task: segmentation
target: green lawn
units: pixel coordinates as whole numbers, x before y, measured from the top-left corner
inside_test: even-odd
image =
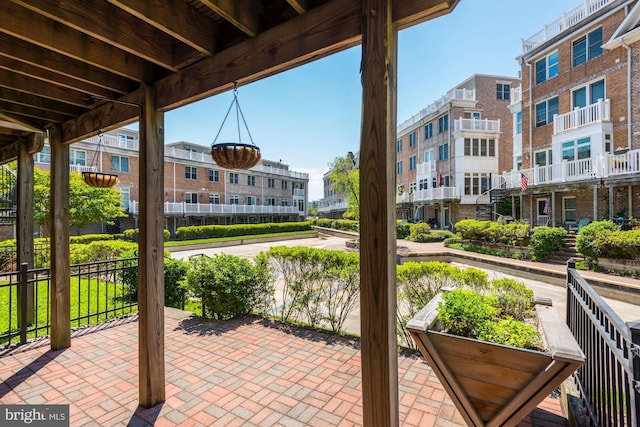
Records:
[[[286,232],[278,233],[274,233],[251,235],[236,236],[216,238],[187,240],[171,241],[165,242],[164,246],[169,247],[205,243],[211,243],[229,241],[250,239],[253,238],[260,238],[278,236],[287,236],[305,234],[313,234],[318,232],[315,230],[306,230],[302,231]]]
[[[71,318],[82,318],[71,322],[71,328],[99,323],[107,319],[117,317],[137,311],[137,305],[130,307],[123,307],[130,304],[130,300],[122,297],[124,286],[102,280],[72,277],[70,282],[71,288]],[[18,332],[16,286],[1,286],[0,291],[0,307],[4,308],[0,313],[0,335],[8,334],[9,330],[9,316],[11,316],[11,330]],[[30,329],[34,326],[45,326],[48,322],[48,309],[49,303],[48,286],[46,280],[41,280],[34,284],[36,296],[35,300],[36,306],[36,312],[35,325],[30,325]],[[38,336],[47,334],[46,329],[38,330]],[[36,337],[35,332],[28,333],[28,338]],[[91,313],[103,312],[109,310],[114,311],[97,315]],[[7,343],[7,338],[0,338],[0,343]],[[11,291],[11,311],[9,314],[10,295]],[[14,338],[11,342],[15,342],[18,338]]]

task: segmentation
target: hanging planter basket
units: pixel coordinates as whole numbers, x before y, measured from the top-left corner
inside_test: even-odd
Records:
[[[256,146],[248,144],[238,143],[221,143],[217,144],[213,144],[211,150],[211,155],[214,162],[220,166],[229,169],[249,169],[257,164],[261,157],[260,149]]]
[[[82,176],[85,183],[90,186],[100,188],[108,188],[112,187],[118,183],[119,179],[117,174],[98,172],[86,171],[82,172]]]
[[[211,155],[214,162],[221,167],[228,169],[248,169],[256,165],[261,158],[260,149],[254,144],[249,130],[245,120],[237,98],[237,83],[234,83],[233,98],[231,105],[229,107],[211,147]],[[222,143],[216,143],[231,110],[235,106],[236,119],[238,132],[238,142]],[[242,121],[252,144],[246,144],[241,142],[240,126],[240,117]]]

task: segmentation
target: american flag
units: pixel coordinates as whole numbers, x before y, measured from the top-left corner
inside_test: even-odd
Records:
[[[527,190],[528,186],[528,180],[527,176],[522,173],[521,174],[521,191],[524,192]]]

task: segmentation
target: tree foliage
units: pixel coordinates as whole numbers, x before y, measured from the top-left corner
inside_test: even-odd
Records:
[[[79,227],[96,222],[107,222],[118,217],[126,217],[124,210],[120,207],[121,199],[120,191],[114,188],[96,188],[85,184],[80,173],[71,172],[70,176],[69,191],[69,221],[70,225]],[[42,225],[47,230],[50,218],[50,173],[35,167],[34,172],[34,221]]]
[[[360,202],[359,171],[356,167],[352,156],[347,156],[343,157],[336,157],[330,165],[330,170],[331,190],[338,192],[344,192],[346,195],[347,209],[343,216],[348,219],[352,219],[359,220],[360,212]]]

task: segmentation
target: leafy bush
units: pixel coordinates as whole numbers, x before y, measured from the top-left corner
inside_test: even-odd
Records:
[[[501,318],[511,317],[521,321],[530,316],[534,298],[533,291],[527,288],[523,282],[519,282],[513,279],[505,278],[500,279],[494,279],[491,283],[491,290],[496,299],[497,307],[501,310],[499,314]]]
[[[137,243],[113,240],[111,241],[94,241],[88,244],[70,244],[70,256],[71,264],[79,264],[114,259],[123,258],[126,253],[131,253],[137,249]]]
[[[576,250],[587,259],[590,260],[598,259],[600,249],[596,245],[597,240],[596,239],[599,233],[605,230],[616,231],[620,229],[612,221],[607,220],[605,221],[598,221],[592,222],[581,229],[576,237]]]
[[[401,220],[396,220],[396,238],[399,239],[406,239],[409,235],[412,224],[405,222]]]
[[[426,236],[431,232],[431,226],[427,223],[417,223],[411,225],[410,230],[410,234],[408,240],[418,242],[423,242],[426,240]]]
[[[553,227],[541,226],[535,228],[529,243],[533,255],[536,260],[543,260],[549,257],[553,253],[558,251],[564,247],[564,239],[568,233],[563,227]]]
[[[626,231],[601,230],[597,233],[590,245],[598,255],[602,257],[625,259],[640,259],[640,230],[635,229]]]
[[[190,226],[186,227],[179,227],[176,231],[176,238],[179,240],[188,240],[212,238],[229,237],[248,235],[254,235],[300,231],[311,230],[310,222],[287,222],[285,223],[245,224],[223,225]]]
[[[463,239],[470,240],[484,240],[485,231],[490,225],[491,221],[483,221],[472,219],[467,219],[459,221],[455,224],[455,228],[457,232]]]
[[[422,234],[417,242],[425,243],[436,242],[441,242],[456,236],[454,233],[448,230],[433,230],[427,234]]]
[[[514,222],[506,224],[502,224],[494,221],[485,221],[470,219],[462,220],[455,224],[455,228],[462,238],[468,240],[503,244],[517,246],[524,246],[528,245],[530,232],[528,223],[520,222]]]
[[[136,229],[130,229],[124,230],[122,234],[124,239],[128,241],[137,242],[138,242],[139,228],[134,228]],[[164,228],[163,233],[164,237],[164,241],[168,241],[170,238],[170,232]]]
[[[292,247],[276,246],[256,257],[269,266],[274,277],[283,277],[281,319],[287,321],[304,321],[316,327],[326,323],[335,331],[340,331],[347,317],[354,309],[359,299],[360,280],[359,271],[359,254],[303,247]]]
[[[268,282],[268,274],[261,270],[262,265],[254,265],[248,260],[230,254],[219,254],[212,257],[202,256],[193,257],[189,261],[186,276],[186,286],[193,294],[201,299],[203,311],[203,316],[221,320],[225,320],[246,314],[254,310],[262,311],[264,309],[258,305],[265,300],[264,294],[273,294],[274,289]]]
[[[463,239],[460,235],[454,234],[450,237],[446,238],[443,242],[445,247],[451,247],[451,245],[456,245],[462,243]]]
[[[184,309],[188,296],[187,288],[183,284],[188,266],[187,262],[165,256],[164,259],[164,305],[170,307]],[[125,292],[126,296],[133,299],[137,299],[138,287],[138,267],[120,270],[118,274],[125,286]],[[134,252],[122,254],[128,257],[135,256]]]
[[[496,322],[486,322],[483,326],[482,330],[478,336],[479,340],[516,347],[536,350],[540,350],[541,336],[537,329],[533,326],[511,318],[507,318]]]
[[[70,244],[88,244],[94,241],[98,241],[113,240],[116,238],[116,235],[110,234],[85,234],[87,235],[71,236],[69,238]]]

